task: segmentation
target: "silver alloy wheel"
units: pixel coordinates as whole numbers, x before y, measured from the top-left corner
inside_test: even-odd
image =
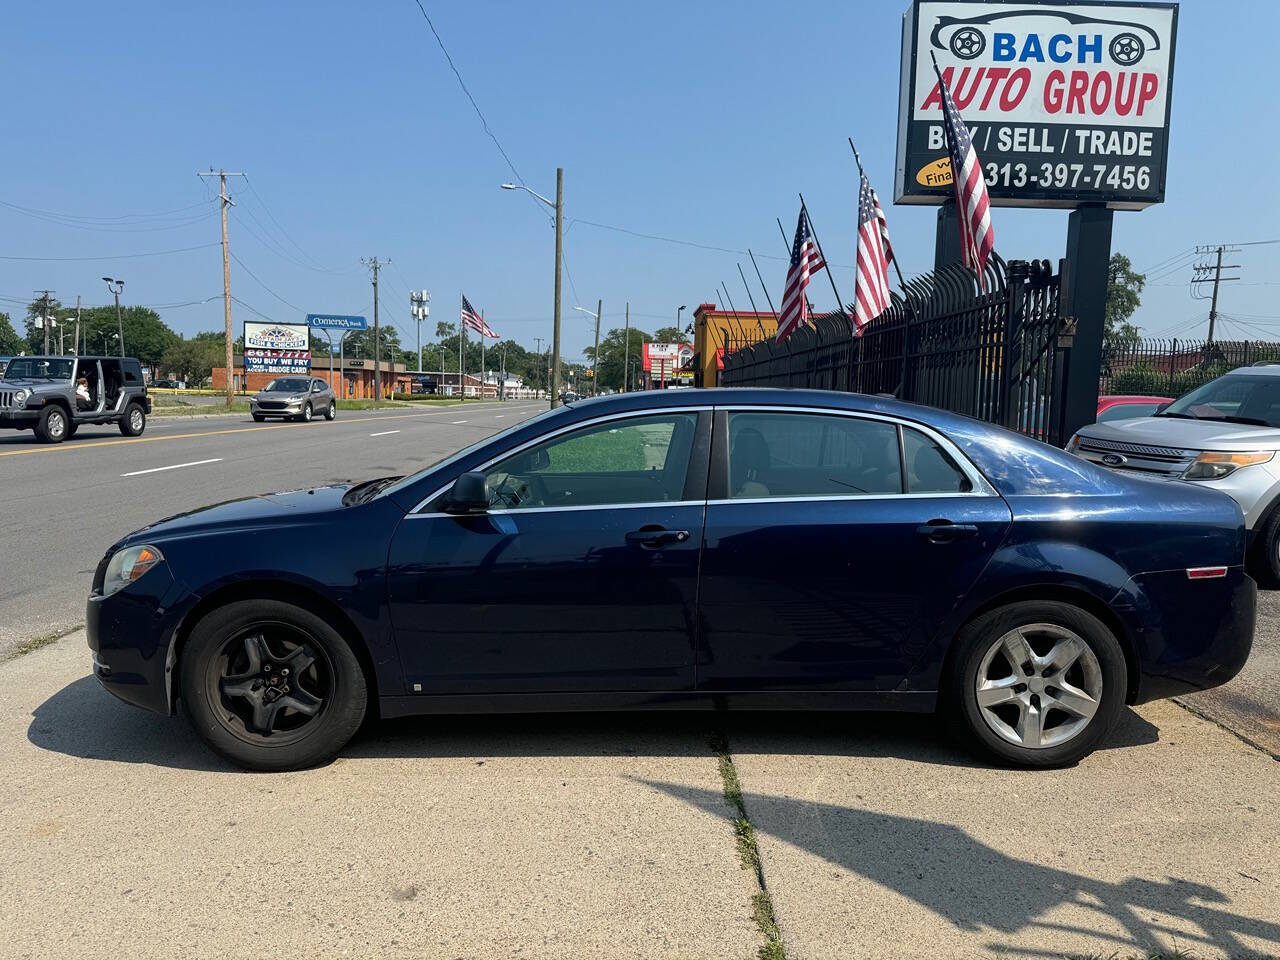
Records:
[[[141,411],[135,407],[130,413],[129,420],[131,430],[135,432],[141,432],[143,425],[143,416]]]
[[[303,420],[308,422],[312,420],[313,416],[313,409],[311,403],[307,402],[304,407],[303,412]]]
[[[1058,746],[1072,740],[1087,727],[1100,706],[1103,693],[1102,669],[1095,653],[1083,639],[1067,627],[1050,623],[1035,623],[1014,628],[992,642],[979,664],[975,684],[976,703],[986,725],[1004,741],[1029,749],[1043,749]]]
[[[66,431],[66,420],[64,415],[58,410],[54,410],[50,414],[47,421],[48,425],[47,427],[50,437],[54,439],[61,439]]]

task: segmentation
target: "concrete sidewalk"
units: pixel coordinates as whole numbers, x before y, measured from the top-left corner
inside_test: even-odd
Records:
[[[805,960],[828,958],[1052,957],[1083,954],[1126,957],[1146,950],[1188,948],[1198,957],[1280,955],[1280,764],[1217,727],[1166,701],[1129,711],[1111,744],[1073,769],[1035,772],[985,768],[937,737],[932,718],[891,717],[787,718],[780,724],[742,724],[730,741],[788,955]],[[708,813],[717,809],[714,793],[693,792]]]
[[[326,768],[294,774],[260,775],[238,772],[211,757],[181,719],[169,720],[118,704],[87,674],[88,652],[81,632],[0,667],[0,957],[256,958],[261,957],[754,957],[761,941],[750,918],[754,879],[738,862],[727,806],[695,807],[643,781],[665,782],[718,796],[720,780],[703,724],[634,717],[480,718],[400,722],[377,727]]]

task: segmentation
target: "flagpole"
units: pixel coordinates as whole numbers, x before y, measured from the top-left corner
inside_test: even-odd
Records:
[[[773,305],[765,283],[763,279],[753,254],[750,248],[747,249],[766,299],[774,315],[776,322],[777,318],[777,312]]]
[[[802,211],[819,252],[824,261],[824,267],[828,275],[837,303],[838,308],[847,323],[849,319],[845,311],[843,303],[836,289],[832,272],[821,246],[820,241],[817,237],[802,194],[799,194],[802,205]]]
[[[481,332],[482,360],[480,374],[480,399],[484,399],[486,382],[485,357],[485,346],[487,325],[484,320],[484,310],[482,309],[481,317],[483,330]]]
[[[462,303],[463,295],[460,291],[459,337],[459,393],[461,398],[465,401],[464,368],[465,326],[462,315]]]
[[[763,328],[758,317],[758,309],[746,280],[745,275],[739,263],[735,263],[739,272],[753,309],[753,313],[757,315],[754,318],[761,333],[763,340],[764,334]]]
[[[725,295],[727,301],[734,316],[734,320],[745,333],[745,326],[742,322],[736,310],[736,307],[733,303],[726,286],[722,280],[719,284]]]

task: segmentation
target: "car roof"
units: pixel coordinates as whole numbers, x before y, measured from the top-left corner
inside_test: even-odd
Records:
[[[1227,372],[1224,376],[1239,375],[1272,376],[1280,376],[1280,361],[1261,361],[1256,364],[1237,368]]]

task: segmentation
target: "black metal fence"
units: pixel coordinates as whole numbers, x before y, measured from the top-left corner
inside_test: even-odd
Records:
[[[1064,441],[1063,396],[1072,328],[1060,315],[1063,261],[1055,275],[1049,261],[1003,261],[993,255],[987,266],[985,290],[980,290],[974,271],[955,265],[922,275],[906,283],[906,298],[894,293],[892,307],[868,326],[861,337],[854,337],[848,318],[838,313],[823,315],[784,342],[726,343],[721,385],[797,387],[887,394],[1000,423],[1058,445]]]
[[[1212,341],[1176,339],[1132,339],[1104,341],[1099,379],[1099,394],[1130,394],[1163,396],[1178,398],[1230,370],[1261,361],[1280,361],[1280,343],[1255,341]]]

